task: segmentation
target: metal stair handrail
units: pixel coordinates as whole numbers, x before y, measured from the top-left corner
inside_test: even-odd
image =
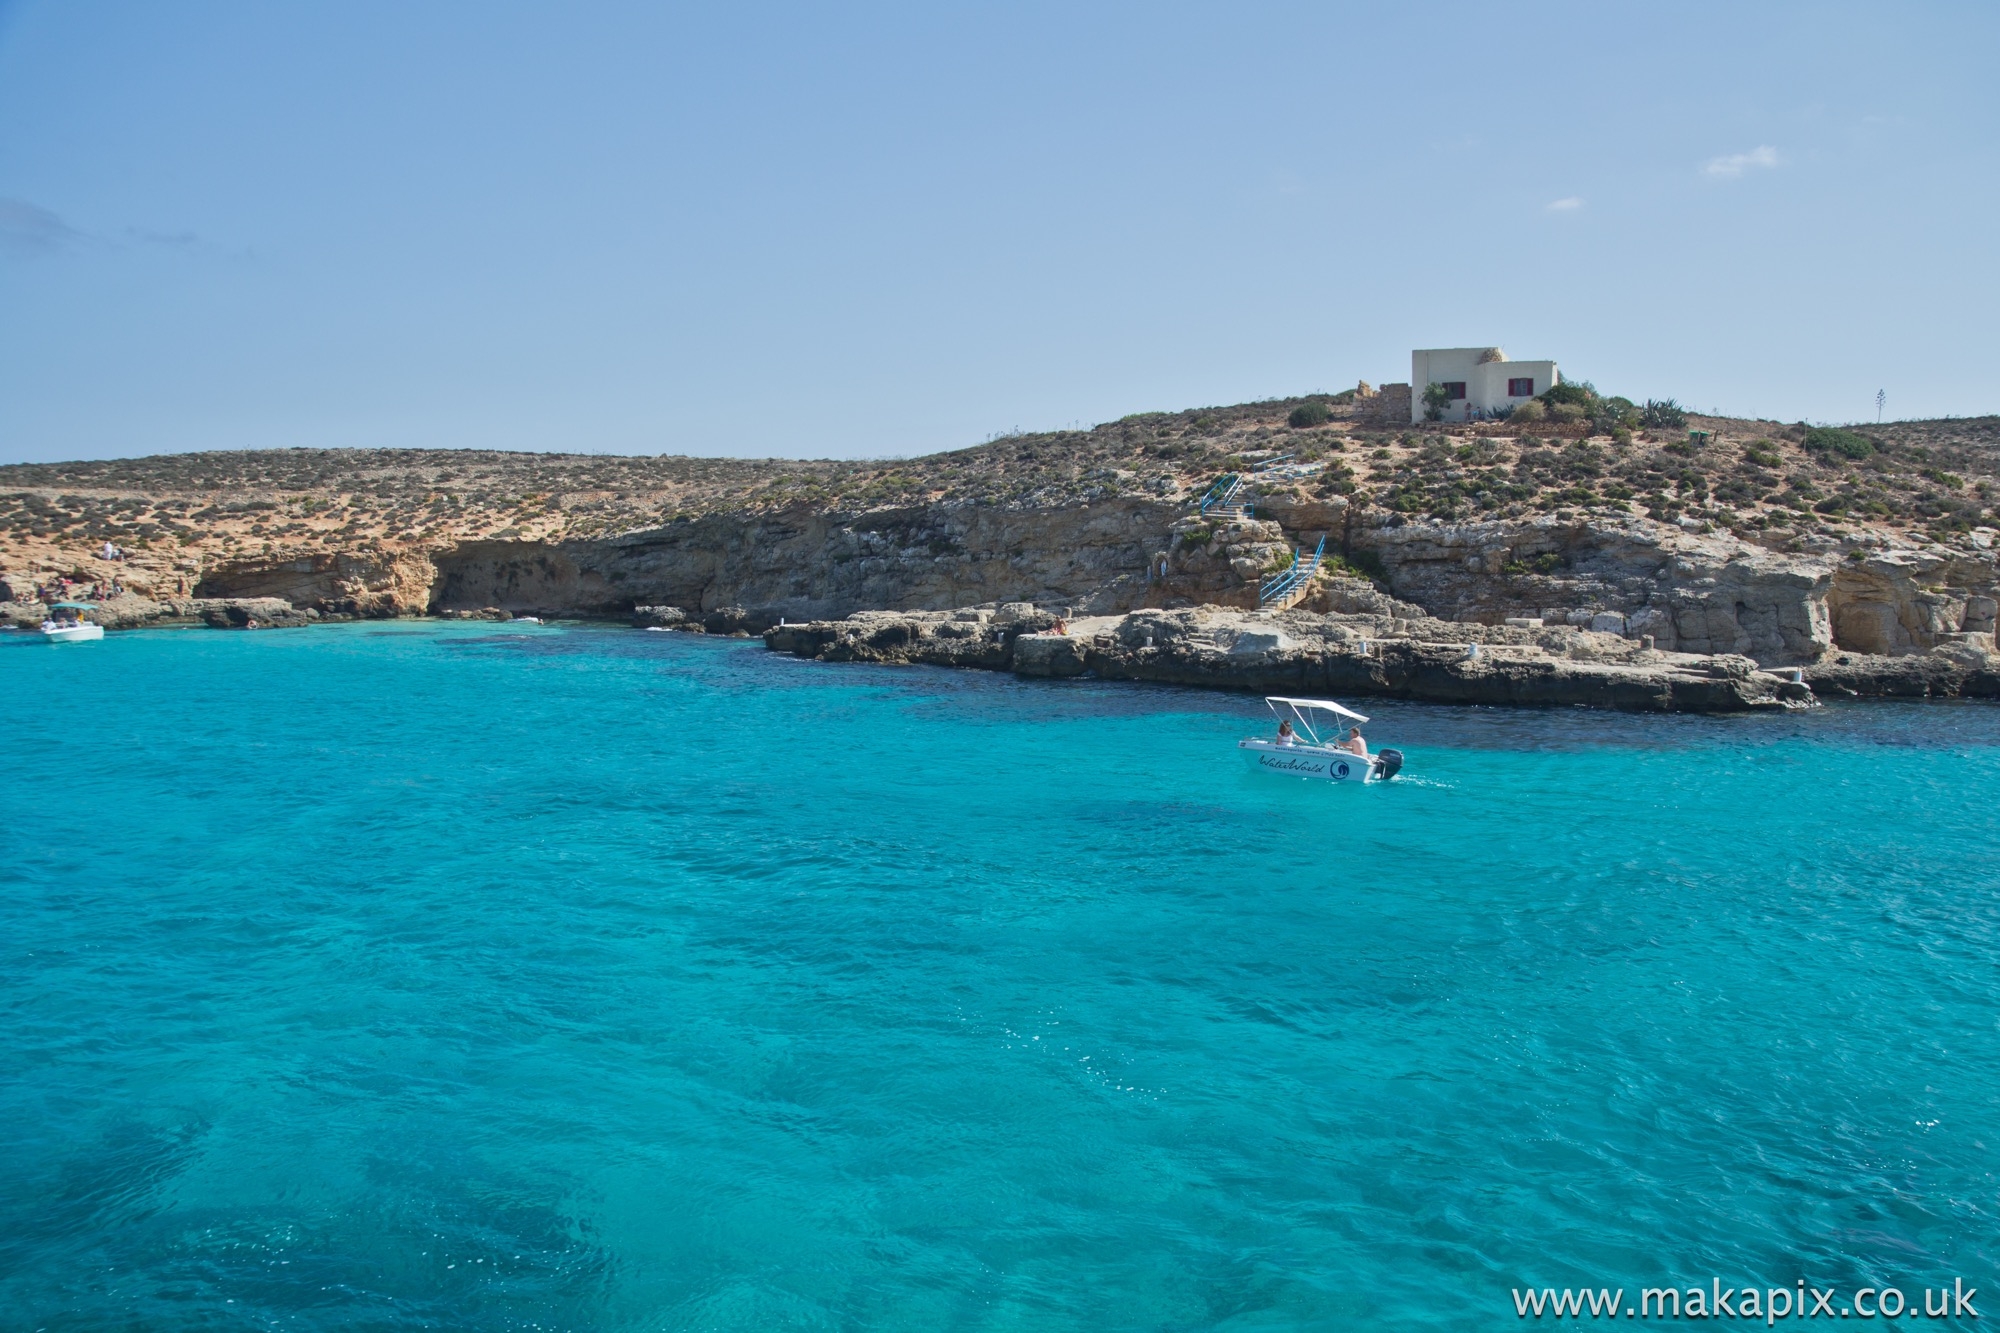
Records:
[[[1282,599],[1307,582],[1317,573],[1323,561],[1326,538],[1323,534],[1309,562],[1296,550],[1292,564],[1285,570],[1268,577],[1260,583],[1259,594],[1260,607]]]
[[[1243,512],[1244,507],[1235,502],[1243,483],[1243,478],[1240,474],[1230,473],[1217,480],[1200,501],[1199,516],[1206,517],[1215,511],[1234,514]]]

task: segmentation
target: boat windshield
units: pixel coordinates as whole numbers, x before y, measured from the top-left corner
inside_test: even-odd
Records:
[[[1335,739],[1342,728],[1366,723],[1369,718],[1332,701],[1267,695],[1265,702],[1281,720],[1289,719],[1308,744],[1325,747],[1332,744],[1332,740],[1322,738],[1321,731],[1325,731]]]

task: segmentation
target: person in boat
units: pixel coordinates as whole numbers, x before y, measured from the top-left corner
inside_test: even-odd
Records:
[[[1368,752],[1365,742],[1357,726],[1349,728],[1345,734],[1337,744],[1336,748],[1366,758]]]
[[[1288,746],[1296,743],[1296,734],[1289,719],[1281,719],[1278,729],[1276,743],[1283,746]]]

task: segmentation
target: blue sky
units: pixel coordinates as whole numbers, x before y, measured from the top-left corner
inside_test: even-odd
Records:
[[[1496,343],[1614,391],[1784,419],[1871,420],[1878,387],[1895,417],[1999,411],[1999,5],[1952,5],[730,5],[454,3],[0,0],[0,462],[272,446],[428,446],[798,456],[906,455],[1127,414],[1408,378],[1410,347]]]

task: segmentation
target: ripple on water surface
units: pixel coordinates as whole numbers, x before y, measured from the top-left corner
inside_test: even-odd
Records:
[[[1492,1327],[1519,1286],[1942,1284],[1991,1274],[2000,1089],[1994,1000],[2000,711],[1976,704],[1831,707],[1785,718],[1646,718],[1369,704],[1371,740],[1406,750],[1410,781],[1336,790],[1254,774],[1231,747],[1265,717],[1246,697],[937,671],[828,667],[683,635],[408,624],[252,634],[142,633],[0,654],[13,698],[49,702],[42,724],[9,729],[0,1062],[0,1306],[20,1328],[1191,1328]]]

